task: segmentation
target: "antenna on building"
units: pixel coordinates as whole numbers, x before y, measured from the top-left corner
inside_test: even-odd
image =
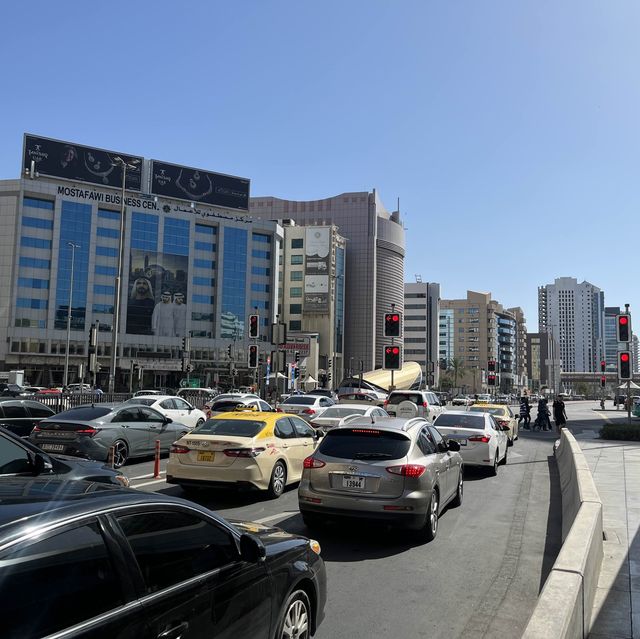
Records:
[[[416,283],[422,283],[422,276],[420,274],[416,274],[415,277]]]

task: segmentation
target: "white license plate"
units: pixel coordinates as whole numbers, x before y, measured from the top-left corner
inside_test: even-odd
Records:
[[[344,475],[342,480],[344,488],[355,489],[365,489],[365,477],[359,476],[354,476]]]
[[[199,451],[197,456],[197,460],[200,462],[213,462],[215,454],[211,451]]]
[[[43,450],[47,451],[56,452],[64,452],[65,446],[62,444],[58,444],[42,443],[44,444],[40,444],[40,446]]]

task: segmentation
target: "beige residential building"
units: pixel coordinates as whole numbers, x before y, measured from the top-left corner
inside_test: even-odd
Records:
[[[519,349],[526,349],[526,340],[519,342],[526,333],[525,319],[521,309],[505,309],[499,302],[492,300],[490,293],[468,291],[466,299],[450,300],[441,299],[439,338],[441,357],[449,370],[448,374],[459,391],[465,393],[480,393],[493,391],[487,384],[488,361],[493,360],[497,362],[497,382],[495,389],[499,392],[516,392],[522,389],[522,377],[526,375],[526,371],[519,362]],[[456,360],[459,365],[458,380],[454,379],[452,360]],[[526,350],[520,359],[526,363]]]

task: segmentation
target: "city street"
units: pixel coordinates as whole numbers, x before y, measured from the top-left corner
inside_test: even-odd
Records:
[[[437,539],[430,544],[418,545],[408,540],[406,534],[363,526],[346,527],[337,525],[313,533],[305,527],[298,512],[296,486],[291,486],[279,500],[269,501],[258,495],[214,492],[186,496],[180,488],[152,479],[152,462],[132,464],[124,468],[134,487],[193,499],[226,517],[263,522],[320,540],[328,573],[328,600],[325,618],[317,637],[519,637],[534,606],[540,589],[557,553],[560,543],[559,490],[553,457],[553,433],[525,433],[509,452],[509,460],[496,477],[490,477],[483,471],[472,469],[467,470],[464,502],[461,508],[448,510],[442,515]]]

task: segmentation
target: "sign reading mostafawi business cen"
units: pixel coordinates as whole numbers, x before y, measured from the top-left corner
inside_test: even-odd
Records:
[[[248,179],[210,172],[199,169],[170,164],[153,160],[151,164],[151,193],[166,197],[199,202],[232,209],[248,210],[250,183]]]
[[[134,167],[126,170],[126,189],[141,191],[141,175],[143,158],[62,141],[25,134],[23,160],[23,170],[30,170],[32,160],[35,164],[35,169],[39,174],[116,188],[122,188],[122,168],[113,159],[118,157]]]
[[[330,265],[331,231],[330,227],[310,227],[305,230],[305,258],[304,303],[304,313],[328,314],[329,310],[329,281]]]

